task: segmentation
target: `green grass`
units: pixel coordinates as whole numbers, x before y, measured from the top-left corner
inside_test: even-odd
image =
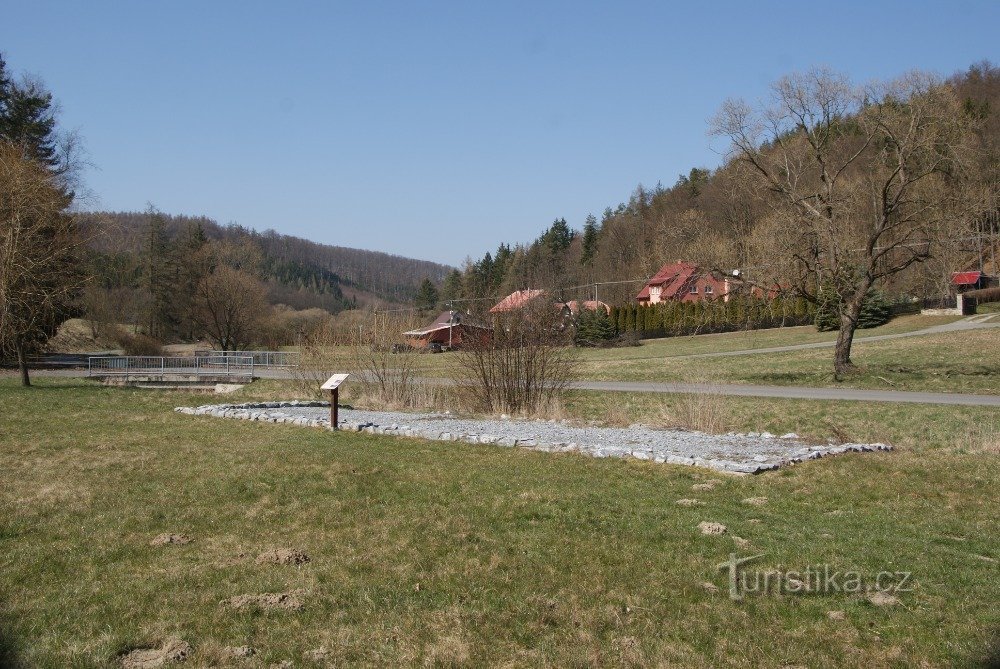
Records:
[[[189,667],[218,664],[222,647],[249,644],[260,652],[248,667],[287,660],[311,667],[303,653],[324,646],[331,665],[754,666],[952,666],[981,661],[1000,626],[998,466],[995,410],[888,405],[725,399],[728,426],[737,429],[799,429],[822,436],[834,429],[898,442],[896,452],[830,458],[755,477],[729,478],[690,468],[458,444],[410,440],[177,415],[171,407],[213,401],[205,396],[103,388],[80,381],[44,380],[28,391],[0,379],[0,647],[25,667],[116,666],[123,651],[178,635],[193,645]],[[897,607],[878,608],[851,595],[759,596],[736,603],[702,588],[703,581],[725,588],[725,577],[715,567],[731,553],[766,552],[755,566],[797,568],[823,563],[872,575],[881,569],[913,571],[916,587]],[[229,611],[218,603],[237,594],[305,590],[300,612]],[[668,414],[683,407],[683,397],[619,396],[621,415]],[[305,549],[313,561],[299,568],[254,565],[257,552],[283,546]],[[579,392],[570,398],[567,410],[583,418],[607,414],[606,398]],[[185,532],[195,539],[187,546],[150,547],[148,541],[161,532]],[[729,536],[701,536],[695,528],[702,519],[725,523]],[[713,491],[693,492],[690,486],[711,477],[723,480]],[[678,507],[677,498],[701,498],[702,507]],[[740,502],[761,495],[770,499],[762,508]],[[739,550],[730,535],[748,538],[753,548]],[[829,610],[844,610],[846,621],[829,620]],[[251,387],[243,396],[277,390]]]
[[[851,356],[858,369],[842,381],[835,381],[832,374],[832,349],[817,349],[752,355],[697,359],[624,360],[584,358],[580,377],[597,380],[649,381],[691,381],[777,385],[828,386],[898,390],[983,393],[992,394],[1000,393],[1000,331],[986,329],[873,342],[856,341]]]
[[[916,336],[884,341],[865,341],[872,336],[903,333],[955,321],[961,317],[903,316],[882,327],[859,331],[852,350],[856,371],[844,380],[835,381],[832,371],[833,347],[781,352],[702,358],[683,357],[700,353],[725,352],[834,341],[837,333],[817,332],[812,326],[649,340],[636,347],[579,350],[581,379],[608,381],[694,382],[833,387],[994,394],[1000,393],[1000,330],[990,329]],[[446,376],[452,373],[457,354],[424,355],[415,353],[412,358],[420,376]]]

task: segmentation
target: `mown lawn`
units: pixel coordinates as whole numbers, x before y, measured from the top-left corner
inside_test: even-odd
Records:
[[[0,647],[6,667],[119,666],[122,653],[176,636],[193,646],[187,666],[222,665],[224,647],[250,645],[258,652],[235,666],[400,665],[608,666],[952,666],[984,662],[1000,628],[1000,507],[997,496],[1000,411],[968,408],[842,404],[726,398],[727,429],[799,429],[817,436],[874,434],[899,446],[895,452],[830,458],[755,477],[732,478],[690,468],[458,444],[400,439],[177,415],[173,406],[214,401],[206,396],[102,388],[82,381],[42,380],[28,391],[0,379]],[[715,567],[731,554],[766,554],[753,564],[758,569],[800,569],[821,563],[871,576],[882,570],[913,572],[914,588],[892,606],[878,607],[856,594],[726,597],[726,576]],[[301,611],[232,610],[219,603],[238,594],[301,591]],[[620,415],[693,411],[682,398],[618,396]],[[257,565],[254,555],[281,546],[303,549],[312,559],[303,566]],[[578,392],[566,409],[581,417],[605,416],[605,398]],[[148,542],[164,531],[189,534],[192,544],[152,547]],[[703,537],[696,527],[703,520],[726,524],[729,534]],[[691,486],[715,478],[722,482],[710,490],[694,491]],[[679,498],[699,498],[703,506],[678,506]],[[749,497],[768,497],[763,507],[741,502]],[[844,611],[844,620],[830,619],[828,611]],[[325,658],[306,654],[323,647]]]

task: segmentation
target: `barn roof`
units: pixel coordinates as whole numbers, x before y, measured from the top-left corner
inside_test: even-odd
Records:
[[[982,273],[978,271],[969,271],[965,272],[957,272],[952,274],[952,284],[957,286],[974,285],[978,283],[982,277]]]

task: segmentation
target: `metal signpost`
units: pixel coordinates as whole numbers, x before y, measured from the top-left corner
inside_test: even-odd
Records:
[[[322,390],[329,390],[331,393],[331,418],[330,416],[331,429],[338,430],[338,415],[339,387],[350,375],[345,373],[343,374],[336,374],[330,377],[321,387]]]

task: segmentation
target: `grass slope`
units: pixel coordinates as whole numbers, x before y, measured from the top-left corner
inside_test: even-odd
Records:
[[[696,469],[449,443],[428,442],[176,415],[172,406],[205,402],[205,396],[107,389],[79,381],[45,380],[25,391],[0,379],[0,644],[6,663],[34,667],[116,666],[123,652],[177,635],[194,646],[188,667],[221,664],[224,646],[252,645],[259,654],[240,666],[262,666],[288,659],[298,666],[320,666],[305,653],[324,646],[330,665],[446,665],[885,666],[947,666],[983,661],[999,624],[997,449],[993,428],[968,442],[970,428],[997,425],[1000,413],[962,408],[891,407],[889,416],[825,403],[733,400],[730,422],[739,429],[791,426],[800,412],[820,431],[827,414],[849,431],[884,422],[883,438],[903,444],[894,453],[838,457],[756,477],[726,478]],[[758,596],[734,603],[724,595],[726,580],[715,566],[731,553],[765,553],[755,567],[793,569],[823,563],[872,575],[883,569],[913,571],[916,587],[895,607],[876,607],[857,595]],[[237,594],[303,590],[304,609],[296,611],[231,611],[218,603]],[[254,564],[255,554],[279,546],[302,548],[313,560],[300,567]],[[163,532],[184,532],[195,538],[189,545],[152,547],[149,539]],[[571,402],[573,412],[591,415],[600,400],[580,392]],[[703,519],[727,524],[729,535],[703,537],[696,528]],[[630,396],[638,412],[664,399]],[[691,486],[714,477],[723,481],[710,491],[693,491]],[[679,507],[678,498],[699,498],[701,507]],[[768,497],[764,507],[744,504],[748,497]],[[737,548],[733,534],[751,541],[751,548]],[[845,621],[828,619],[831,609],[845,612]],[[703,582],[715,583],[723,592],[706,592]]]

